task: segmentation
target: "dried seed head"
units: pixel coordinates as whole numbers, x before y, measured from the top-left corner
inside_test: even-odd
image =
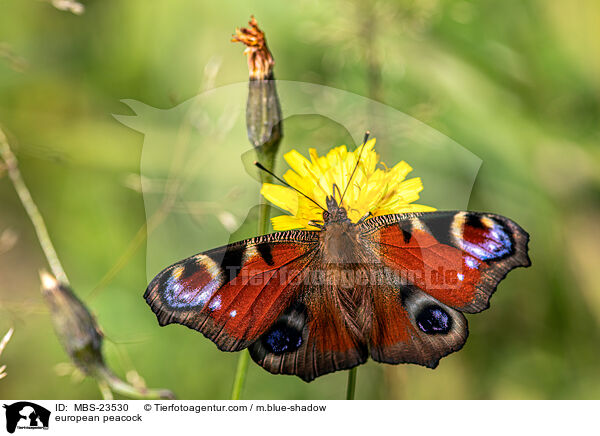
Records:
[[[52,321],[57,335],[63,346],[76,366],[84,373],[90,375],[95,374],[98,368],[104,366],[104,362],[101,349],[102,345],[102,334],[94,318],[85,306],[77,297],[69,287],[61,283],[49,273],[42,271],[40,277],[42,285],[41,290],[50,309]]]
[[[11,328],[4,336],[0,341],[0,356],[10,339],[12,335],[14,330]],[[6,368],[6,365],[2,365],[1,367],[0,365],[0,379],[6,377],[7,373],[5,372]]]
[[[258,26],[255,18],[252,15],[248,28],[236,28],[236,33],[232,37],[232,42],[243,42],[246,46],[244,53],[247,57],[250,80],[262,80],[272,78],[272,72],[274,64],[273,58],[267,46],[264,32]]]

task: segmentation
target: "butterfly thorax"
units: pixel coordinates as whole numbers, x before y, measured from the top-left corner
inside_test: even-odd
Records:
[[[343,207],[339,206],[333,197],[327,197],[327,204],[328,209],[323,214],[323,219],[324,223],[320,237],[322,255],[324,263],[330,265],[338,265],[342,267],[361,262],[359,254],[359,233],[357,227],[348,217],[347,212]]]
[[[324,263],[330,265],[338,265],[342,267],[360,262],[359,253],[359,234],[357,230],[356,225],[349,221],[345,222],[333,222],[323,228],[320,235],[321,248]]]

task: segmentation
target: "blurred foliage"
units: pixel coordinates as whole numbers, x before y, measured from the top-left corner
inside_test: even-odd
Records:
[[[147,283],[144,244],[92,297],[90,293],[125,251],[146,220],[143,198],[137,189],[143,136],[116,121],[111,114],[132,114],[120,101],[125,98],[166,109],[210,88],[247,80],[247,69],[239,47],[229,42],[232,31],[255,13],[275,55],[277,78],[328,85],[371,97],[408,114],[447,135],[483,160],[468,208],[500,213],[516,220],[531,234],[530,253],[534,266],[511,273],[502,283],[489,311],[469,317],[471,335],[464,349],[442,360],[436,371],[410,365],[386,366],[370,362],[358,371],[357,398],[445,398],[449,399],[600,398],[600,285],[597,276],[600,254],[600,5],[596,0],[565,2],[398,0],[335,2],[300,0],[295,2],[239,1],[218,3],[171,0],[86,1],[82,16],[58,10],[49,3],[30,0],[4,0],[0,17],[0,122],[11,138],[25,179],[44,217],[75,291],[92,310],[106,335],[106,358],[120,375],[138,371],[148,384],[169,387],[181,398],[226,399],[230,392],[237,355],[219,352],[211,342],[184,327],[161,328],[141,297]],[[1,398],[100,398],[93,380],[75,381],[63,376],[67,357],[50,327],[50,318],[39,291],[38,270],[46,265],[33,231],[8,179],[0,179],[0,233],[11,241],[0,249],[0,333],[14,327],[14,336],[1,357],[10,370],[0,384]],[[293,377],[273,376],[251,363],[244,399],[344,398],[346,373],[337,373],[306,384]],[[223,218],[203,222],[205,232],[223,232]],[[227,184],[226,168],[213,183]],[[319,133],[305,129],[306,145]]]

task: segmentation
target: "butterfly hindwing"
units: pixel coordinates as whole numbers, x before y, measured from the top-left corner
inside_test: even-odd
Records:
[[[467,322],[463,314],[441,303],[412,285],[405,285],[398,289],[389,290],[381,289],[373,293],[374,302],[373,323],[370,341],[370,354],[373,359],[380,362],[396,364],[401,363],[415,363],[432,368],[436,367],[440,358],[460,349],[468,337]]]
[[[365,362],[368,357],[367,345],[359,335],[353,334],[343,319],[343,313],[326,292],[322,288],[303,293],[306,298],[302,301],[297,301],[249,348],[251,357],[259,364],[273,374],[294,374],[308,382],[319,376],[332,372],[351,368]]]
[[[315,232],[301,231],[288,231],[253,238],[195,255],[172,265],[161,272],[152,280],[144,295],[161,324],[178,323],[201,332],[224,351],[237,351],[247,347],[269,328],[298,295],[298,284],[302,282],[307,266],[314,254],[318,239]]]

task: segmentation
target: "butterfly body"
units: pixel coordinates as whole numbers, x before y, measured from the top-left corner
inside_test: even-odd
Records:
[[[329,196],[322,223],[314,223],[316,231],[292,230],[261,236],[196,255],[170,266],[157,275],[147,288],[145,298],[157,316],[160,324],[179,323],[200,331],[224,351],[238,351],[248,347],[253,359],[270,372],[297,375],[307,382],[323,374],[356,366],[370,358],[385,363],[413,363],[436,367],[440,358],[461,348],[468,335],[466,319],[462,312],[478,312],[488,307],[488,301],[500,280],[514,267],[529,265],[527,250],[528,235],[514,222],[499,215],[469,212],[434,212],[388,215],[362,219],[356,224],[348,218],[346,210]]]

